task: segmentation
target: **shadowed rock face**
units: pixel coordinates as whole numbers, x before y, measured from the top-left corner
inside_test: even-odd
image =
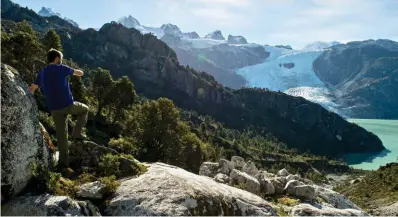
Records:
[[[55,196],[47,194],[46,195],[32,196],[22,196],[16,197],[1,207],[2,215],[9,216],[101,216],[101,215],[97,207],[96,207],[88,201],[76,201],[66,196]]]
[[[2,197],[8,198],[16,195],[24,189],[32,177],[32,168],[37,167],[41,167],[45,170],[47,169],[51,160],[51,156],[49,147],[41,132],[41,128],[37,117],[38,109],[35,101],[27,92],[28,87],[19,77],[15,70],[8,66],[1,64],[1,172],[1,177]]]
[[[228,43],[231,44],[247,44],[247,40],[242,36],[235,36],[229,35],[228,38]]]
[[[398,118],[398,110],[396,109],[398,105],[398,74],[398,42],[386,40],[369,40],[361,42],[351,42],[344,45],[337,45],[323,52],[314,62],[314,70],[321,80],[328,84],[336,93],[337,98],[339,98],[339,103],[352,110],[350,116],[357,118],[381,118],[394,119]]]

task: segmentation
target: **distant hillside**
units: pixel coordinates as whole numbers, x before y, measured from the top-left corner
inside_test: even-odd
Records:
[[[351,200],[362,208],[369,210],[384,206],[388,206],[395,203],[398,203],[398,163],[391,163],[381,167],[378,170],[370,172],[362,178],[359,178],[356,182],[351,184],[350,182],[343,183],[335,189],[339,192],[347,196]],[[396,208],[395,216],[398,212],[398,211]],[[379,212],[382,210],[373,210]],[[390,215],[394,215],[394,214],[387,214]]]

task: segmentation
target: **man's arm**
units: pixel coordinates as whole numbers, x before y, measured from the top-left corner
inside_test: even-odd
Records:
[[[35,91],[38,87],[38,85],[37,85],[33,83],[33,85],[32,83],[29,87],[29,92],[32,94],[34,94]]]
[[[83,71],[78,69],[74,69],[73,74],[74,75],[80,77],[84,75]]]

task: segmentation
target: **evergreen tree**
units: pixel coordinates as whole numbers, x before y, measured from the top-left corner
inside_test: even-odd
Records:
[[[28,23],[26,21],[17,23],[15,29],[9,33],[2,32],[1,53],[1,57],[3,62],[9,64],[18,70],[21,75],[23,80],[28,83],[32,83],[36,75],[38,70],[43,67],[45,63],[39,58],[43,53],[43,51],[37,37],[36,33]]]
[[[112,76],[111,76],[109,71],[101,68],[98,68],[94,70],[89,73],[92,74],[92,83],[91,90],[98,103],[97,112],[96,116],[100,115],[103,108],[111,103],[110,97],[111,98],[110,94],[113,88],[115,82],[113,80]]]
[[[63,49],[62,48],[60,37],[56,32],[54,29],[50,29],[46,34],[43,39],[43,44],[45,48],[47,51],[53,48],[62,52]]]
[[[121,115],[122,111],[133,104],[136,98],[136,93],[134,89],[133,83],[130,81],[128,77],[124,76],[116,80],[115,84],[112,89],[110,94],[113,96],[111,100],[112,100],[112,111],[114,115],[113,120],[113,124],[117,121],[118,121]]]

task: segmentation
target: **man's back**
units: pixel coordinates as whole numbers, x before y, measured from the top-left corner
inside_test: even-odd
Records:
[[[46,98],[48,109],[51,111],[58,110],[66,107],[72,105],[74,101],[72,94],[70,90],[69,83],[67,79],[68,76],[73,74],[74,69],[64,65],[50,64],[44,68],[39,74],[34,82],[36,85],[40,86]]]

